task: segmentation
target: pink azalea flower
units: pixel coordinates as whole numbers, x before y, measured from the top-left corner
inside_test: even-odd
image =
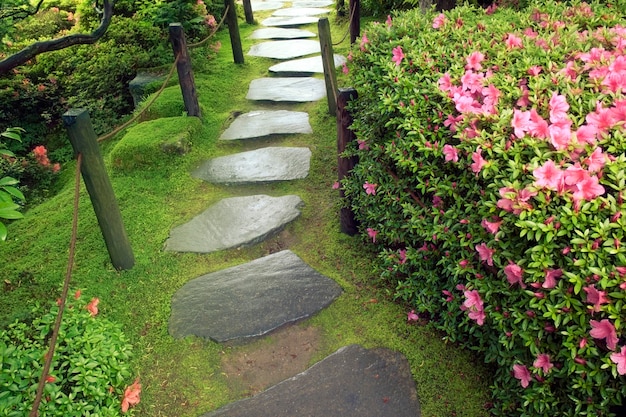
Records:
[[[593,145],[597,142],[597,139],[599,131],[595,125],[583,125],[578,128],[575,134],[577,139],[579,143],[587,143]]]
[[[494,222],[487,221],[486,219],[482,219],[481,226],[487,230],[490,233],[494,235],[498,233],[499,228],[502,223],[502,220]]]
[[[392,25],[392,19],[390,15],[388,15],[386,21],[386,25],[389,27],[393,26]]]
[[[454,300],[454,296],[453,295],[450,291],[446,290],[442,290],[442,294],[446,296],[446,302],[450,302]]]
[[[532,379],[532,377],[529,371],[526,366],[518,364],[513,365],[513,374],[516,379],[520,380],[521,385],[523,388],[527,388],[529,384]]]
[[[359,150],[369,150],[369,146],[366,141],[360,140],[357,139],[358,146]]]
[[[507,280],[511,286],[517,283],[520,287],[525,288],[526,286],[523,280],[523,269],[518,265],[512,262],[511,262],[504,268],[504,272],[507,278]]]
[[[542,67],[534,65],[535,66],[531,66],[527,71],[528,74],[532,76],[536,76],[540,74],[542,70]]]
[[[465,67],[466,70],[473,70],[480,71],[482,68],[481,62],[483,61],[485,57],[484,54],[478,51],[473,51],[466,59],[467,63]]]
[[[619,375],[625,375],[626,373],[626,347],[621,347],[621,349],[619,353],[612,353],[610,356],[611,361],[613,361],[616,365],[617,363],[617,371]]]
[[[461,78],[462,88],[469,91],[469,92],[474,93],[481,92],[483,88],[484,75],[481,73],[476,73],[468,69]]]
[[[468,312],[468,316],[470,319],[475,320],[478,325],[482,326],[486,317],[484,310],[484,304],[477,290],[473,290],[469,291],[464,291],[464,295],[466,299],[460,308],[464,311],[467,310]]]
[[[448,162],[458,162],[458,153],[457,149],[453,146],[446,144],[443,148],[443,152],[445,156],[445,161]]]
[[[599,184],[598,178],[594,176],[595,177],[589,177],[581,182],[576,184],[575,187],[576,190],[573,195],[574,201],[579,201],[583,200],[590,201],[604,194],[605,190],[603,186]]]
[[[97,315],[99,311],[97,307],[100,301],[98,298],[93,298],[85,307],[89,312],[92,317]]]
[[[372,184],[367,181],[363,184],[363,188],[365,189],[367,195],[374,195],[376,194],[376,190],[377,184]]]
[[[336,189],[335,190],[340,188],[340,183],[337,181],[335,181],[332,186],[332,189]]]
[[[600,321],[590,320],[590,324],[592,328],[590,334],[593,338],[598,339],[605,339],[607,347],[611,350],[615,350],[618,339],[614,325],[607,319],[603,319]]]
[[[414,322],[419,320],[419,318],[418,314],[416,314],[414,310],[412,310],[407,313],[407,321],[410,322]]]
[[[556,285],[556,279],[562,277],[563,273],[561,269],[551,270],[553,269],[548,269],[546,272],[544,283],[542,284],[542,288],[549,289],[554,288]]]
[[[556,123],[559,121],[567,118],[567,112],[570,107],[567,102],[565,96],[557,94],[556,92],[553,92],[552,96],[549,102],[550,114],[550,120],[552,123]]]
[[[483,159],[482,155],[481,154],[482,151],[479,147],[476,151],[472,153],[472,158],[473,162],[470,166],[472,171],[475,173],[479,173],[483,167],[487,164],[487,161]]]
[[[481,261],[486,262],[488,266],[493,266],[493,255],[497,252],[493,249],[488,248],[487,244],[486,243],[482,243],[478,245],[476,245],[475,249],[477,252]]]
[[[467,260],[462,260],[459,262],[459,266],[462,268],[466,268],[469,263],[469,261]]]
[[[586,302],[594,305],[593,312],[600,312],[602,304],[607,304],[609,301],[606,295],[607,295],[605,291],[600,291],[595,288],[595,284],[591,284],[593,285],[582,287],[586,294]]]
[[[400,252],[399,253],[398,257],[399,259],[399,263],[402,264],[406,263],[406,249],[402,249],[398,251]]]
[[[551,143],[556,150],[563,150],[567,148],[571,142],[572,136],[571,130],[568,126],[564,126],[557,124],[551,124],[548,129]]]
[[[557,191],[563,188],[564,174],[562,170],[558,168],[552,160],[548,160],[540,167],[532,171],[535,179],[534,185],[538,187],[544,187],[548,189]]]
[[[508,49],[512,49],[521,48],[523,47],[523,44],[522,39],[511,33],[509,33],[505,42]]]
[[[588,125],[592,125],[596,127],[599,133],[605,133],[615,125],[616,120],[612,111],[608,108],[604,108],[601,102],[599,100],[596,105],[596,111],[588,114],[586,117],[586,121]]]
[[[534,108],[530,110],[530,115],[528,125],[528,131],[533,137],[541,139],[545,139],[549,137],[549,125],[537,112]]]
[[[584,162],[588,165],[588,172],[595,172],[599,171],[604,167],[606,160],[606,155],[602,151],[601,147],[596,147],[590,156]]]
[[[360,47],[361,51],[365,51],[365,44],[366,46],[369,42],[369,40],[366,35],[366,32],[364,32],[362,36],[362,38],[360,43]]]
[[[399,45],[398,47],[392,49],[393,56],[392,61],[395,62],[396,66],[399,66],[404,58],[405,57],[403,53],[402,49]]]
[[[439,78],[438,83],[438,87],[441,91],[445,92],[450,91],[453,85],[451,79],[450,74],[446,72],[443,76]]]
[[[372,238],[374,244],[376,241],[376,237],[378,233],[379,232],[371,228],[367,228],[367,232],[369,237]]]
[[[530,122],[530,112],[526,111],[523,112],[517,109],[514,110],[513,118],[510,125],[514,128],[514,133],[517,138],[522,138],[525,136],[525,132],[528,131]]]
[[[550,369],[554,367],[550,360],[550,356],[547,354],[538,354],[536,359],[533,363],[533,367],[537,368],[538,369],[542,369],[543,373],[546,374],[550,371]]]
[[[442,13],[441,12],[434,20],[432,26],[435,29],[437,29],[444,25],[446,22],[446,18],[444,14]]]
[[[349,74],[349,70],[348,66],[344,63],[342,67],[342,70],[343,74]]]

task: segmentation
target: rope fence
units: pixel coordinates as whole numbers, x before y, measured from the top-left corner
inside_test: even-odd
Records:
[[[353,7],[351,11],[351,13],[349,17],[348,22],[349,23],[348,28],[345,33],[341,40],[337,42],[332,44],[332,46],[337,46],[343,43],[347,37],[350,33],[350,25],[354,17],[355,12],[357,11],[357,7]]]

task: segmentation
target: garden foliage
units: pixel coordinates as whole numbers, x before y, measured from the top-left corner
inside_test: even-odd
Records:
[[[360,97],[351,106],[358,143],[348,152],[361,160],[343,186],[364,234],[379,253],[377,265],[383,281],[394,287],[396,296],[447,334],[448,339],[479,351],[494,368],[492,414],[506,416],[607,416],[626,396],[626,348],[624,299],[626,295],[625,198],[626,168],[626,33],[624,0],[616,0],[602,5],[541,3],[519,12],[508,9],[463,7],[438,15],[412,11],[366,27],[346,66]]]
[[[86,306],[77,291],[74,299],[66,306],[50,373],[46,378],[43,399],[39,408],[40,416],[119,416],[139,401],[137,388],[138,382],[127,387],[132,376],[130,369],[131,348],[119,326],[97,315],[98,298],[93,298]],[[33,322],[16,322],[0,333],[0,416],[24,416],[29,414],[34,402],[38,382],[42,372],[44,358],[48,350],[50,337],[58,309],[56,305],[48,311],[37,307],[32,311]]]

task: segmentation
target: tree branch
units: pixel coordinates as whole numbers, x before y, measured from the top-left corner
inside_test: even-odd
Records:
[[[11,17],[15,18],[20,20],[38,13],[39,10],[44,1],[45,0],[39,0],[37,4],[34,9],[25,9],[21,7],[17,6],[5,9],[0,9],[0,19],[5,19]]]
[[[42,53],[63,49],[78,44],[93,44],[105,34],[111,22],[113,11],[113,0],[104,0],[103,15],[100,25],[90,34],[74,34],[46,41],[36,42],[16,53],[9,56],[0,62],[0,74],[6,73],[12,69],[25,63]]]

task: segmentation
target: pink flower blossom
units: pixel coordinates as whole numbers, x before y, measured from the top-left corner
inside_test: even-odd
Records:
[[[392,25],[392,19],[390,15],[388,15],[386,21],[386,25],[389,27],[393,26]]]
[[[478,325],[482,326],[486,317],[484,310],[484,304],[477,290],[473,290],[469,291],[464,291],[464,295],[466,299],[460,308],[464,311],[468,310],[468,317],[473,320],[475,320]]]
[[[593,145],[597,142],[599,132],[598,128],[594,125],[583,125],[578,128],[575,134],[577,139],[579,143],[587,143]]]
[[[395,62],[396,66],[399,66],[404,58],[405,57],[402,49],[399,45],[398,47],[392,49],[393,56],[392,61]]]
[[[482,219],[481,226],[487,230],[490,233],[494,235],[498,233],[499,228],[502,223],[502,220],[494,222],[487,221],[486,219]]]
[[[482,91],[483,87],[484,75],[481,73],[476,73],[468,69],[461,78],[461,82],[463,90],[467,90],[471,93],[477,93]]]
[[[542,67],[534,65],[535,66],[531,66],[527,71],[528,74],[532,76],[536,76],[540,74],[542,70]]]
[[[462,268],[466,268],[469,263],[469,261],[467,260],[462,260],[459,262],[459,266]]]
[[[379,232],[371,228],[367,228],[367,232],[369,237],[372,238],[373,243],[377,242],[376,241],[376,237],[378,233]]]
[[[495,249],[491,249],[485,244],[487,243],[482,243],[478,245],[476,245],[475,249],[477,252],[481,261],[486,262],[488,266],[493,266],[493,256],[496,252]]]
[[[527,388],[529,384],[532,379],[532,377],[529,371],[526,366],[518,364],[513,365],[513,374],[516,379],[520,380],[521,385],[523,388]]]
[[[472,154],[472,159],[473,163],[470,165],[471,169],[474,173],[479,173],[482,169],[487,163],[487,161],[483,158],[481,154],[482,150],[479,148],[474,152]]]
[[[600,196],[606,192],[603,186],[599,184],[598,177],[593,177],[588,177],[581,182],[575,184],[575,189],[573,197],[575,202],[583,200],[590,201]]]
[[[523,43],[521,38],[518,37],[512,33],[509,33],[505,42],[507,47],[509,50],[523,47]]]
[[[100,301],[98,298],[93,298],[85,307],[89,312],[92,317],[97,315],[99,311],[97,307]]]
[[[557,94],[556,92],[553,92],[552,96],[549,102],[550,114],[550,120],[552,123],[556,123],[561,120],[567,119],[567,112],[570,107],[566,100],[565,96]]]
[[[348,66],[344,63],[342,67],[342,70],[343,74],[349,74],[349,70]]]
[[[588,171],[594,173],[592,172],[597,172],[601,170],[604,166],[606,161],[606,155],[602,151],[601,147],[596,147],[592,153],[585,161],[588,167]]]
[[[418,314],[416,314],[414,310],[412,310],[407,313],[407,321],[410,322],[414,322],[419,320],[419,318]]]
[[[335,181],[332,186],[332,189],[336,189],[335,190],[340,188],[340,183],[337,181]]]
[[[367,181],[363,184],[363,188],[365,189],[367,195],[376,195],[376,190],[377,184],[372,184]]]
[[[548,129],[551,143],[556,150],[562,150],[567,149],[571,142],[572,137],[572,133],[570,127],[557,124],[551,124]]]
[[[480,71],[482,68],[481,62],[483,61],[485,57],[484,54],[478,51],[473,51],[466,59],[467,63],[465,67],[466,70],[473,70]]]
[[[407,259],[406,258],[406,249],[403,249],[399,250],[398,259],[399,257],[399,263],[401,264],[405,264]]]
[[[514,133],[517,138],[523,138],[528,130],[530,122],[530,112],[526,111],[521,111],[515,108],[511,125],[514,129]]]
[[[443,152],[445,156],[445,161],[448,162],[458,162],[458,152],[456,148],[456,147],[446,144],[443,148]]]
[[[523,269],[518,265],[512,262],[511,262],[504,268],[504,272],[510,285],[519,284],[521,288],[527,287],[523,281]]]
[[[358,147],[359,150],[369,150],[369,146],[366,141],[360,140],[357,139]]]
[[[586,121],[588,125],[592,125],[596,127],[599,133],[605,133],[615,125],[616,120],[613,112],[608,108],[604,108],[601,102],[599,100],[596,105],[596,111],[588,114],[586,117]]]
[[[617,371],[619,375],[625,375],[626,373],[626,347],[621,347],[621,349],[619,353],[612,353],[610,356],[611,361],[613,361],[616,365],[617,363]]]
[[[561,269],[551,270],[553,269],[547,269],[546,272],[544,283],[542,284],[542,288],[549,289],[554,288],[556,285],[556,279],[562,277],[563,273]]]
[[[594,305],[593,310],[595,312],[600,312],[602,304],[607,304],[609,301],[606,296],[606,292],[595,289],[595,284],[591,284],[593,285],[582,287],[586,294],[586,302]]]
[[[558,168],[552,160],[548,160],[540,167],[533,170],[533,175],[535,179],[534,185],[538,187],[544,187],[548,189],[557,191],[563,189],[564,175],[562,170]]]
[[[441,91],[445,92],[450,91],[453,85],[451,79],[450,74],[446,72],[443,76],[439,78],[438,83],[438,87]]]
[[[527,130],[533,137],[541,139],[547,139],[549,136],[549,125],[537,112],[534,108],[530,110],[530,115]]]
[[[435,29],[437,29],[441,27],[445,24],[447,20],[445,15],[442,13],[441,12],[434,20],[432,26]]]
[[[590,320],[590,324],[592,328],[590,334],[593,338],[598,339],[605,339],[607,347],[611,350],[615,350],[618,339],[614,325],[607,319],[603,319],[600,321]]]
[[[454,300],[454,296],[453,295],[450,291],[446,290],[442,290],[442,294],[446,296],[446,302],[450,302]]]
[[[550,356],[547,354],[538,354],[536,359],[533,363],[533,367],[537,368],[538,369],[542,369],[543,373],[546,374],[550,371],[550,369],[554,367],[550,360]]]
[[[366,35],[366,32],[364,32],[361,39],[360,45],[360,49],[361,51],[365,51],[365,45],[366,45],[370,42]]]

